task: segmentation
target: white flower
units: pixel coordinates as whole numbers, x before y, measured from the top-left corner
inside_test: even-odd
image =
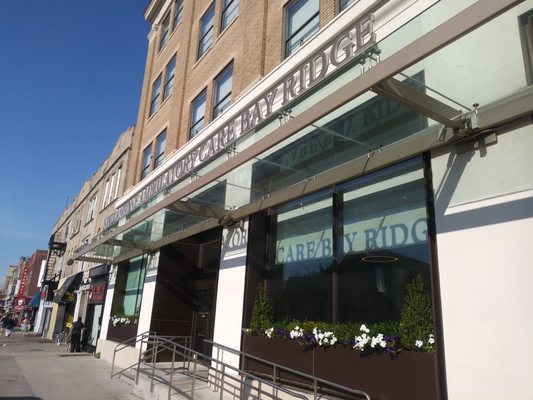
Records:
[[[428,343],[431,345],[433,345],[435,342],[434,335],[432,334],[429,335]]]
[[[415,345],[416,347],[421,348],[423,345],[423,341],[419,340],[416,340]]]
[[[362,332],[369,333],[370,331],[366,326],[365,324],[362,324],[360,328],[361,333]]]
[[[271,338],[274,330],[274,328],[272,327],[265,330],[266,337]]]
[[[290,335],[291,339],[296,339],[302,337],[303,337],[304,334],[303,329],[298,326],[295,326],[293,330],[291,330]]]
[[[371,339],[371,347],[373,348],[377,345],[382,346],[380,347],[385,348],[387,344],[383,339],[384,337],[382,333],[379,334]]]
[[[332,346],[336,343],[337,339],[332,332],[329,331],[324,333],[316,327],[313,329],[313,335],[319,346],[324,346],[328,345]]]
[[[355,337],[355,343],[354,348],[358,349],[362,351],[364,350],[364,348],[370,340],[370,337],[365,333],[362,334],[362,335]]]

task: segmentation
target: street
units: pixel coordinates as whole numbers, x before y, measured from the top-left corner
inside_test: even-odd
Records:
[[[9,337],[0,336],[0,399],[35,400],[87,400],[92,399],[139,400],[133,393],[133,389],[131,385],[118,379],[110,379],[111,363],[95,358],[92,354],[84,353],[69,353],[65,346],[59,346],[48,340],[35,336],[23,336],[18,330]]]

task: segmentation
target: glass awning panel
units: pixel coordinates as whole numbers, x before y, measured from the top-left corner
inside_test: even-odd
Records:
[[[393,72],[358,92],[366,83],[355,85],[378,71],[381,64],[398,62],[396,54],[473,3],[449,1],[441,1],[401,27],[383,36],[364,63],[356,62],[346,66],[256,127],[254,131],[236,140],[226,151],[219,154],[123,219],[110,231],[84,256],[105,259],[119,260],[144,251],[156,249],[167,238],[207,222],[227,223],[235,212],[245,206],[257,211],[263,207],[262,201],[275,193],[282,193],[289,188],[358,159],[377,157],[392,150],[397,143],[416,136],[430,127],[443,125],[456,130],[465,127],[465,118],[474,108],[473,104],[478,102],[482,106],[512,93],[526,86],[520,48],[509,48],[508,44],[520,43],[516,37],[519,32],[502,28],[514,22],[526,5],[513,8],[479,28],[427,56],[416,59],[405,68]],[[345,95],[352,86],[354,91],[352,97],[314,118],[309,118],[309,112],[329,99]],[[263,145],[273,136],[305,119],[311,121],[268,145]],[[496,42],[506,46],[506,57],[495,60],[493,50]],[[387,28],[386,24],[376,29],[376,35]],[[516,73],[501,73],[502,68]]]

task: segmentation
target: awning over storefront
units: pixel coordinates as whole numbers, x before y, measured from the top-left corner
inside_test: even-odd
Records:
[[[41,292],[36,293],[34,296],[30,301],[28,304],[29,306],[34,308],[38,308],[40,304],[41,294]]]
[[[533,88],[509,88],[502,94],[498,86],[487,87],[483,74],[472,74],[472,80],[486,91],[473,98],[471,92],[452,91],[464,81],[462,72],[449,71],[444,81],[440,67],[450,54],[460,54],[475,43],[469,33],[518,4],[520,0],[503,0],[499,2],[479,1],[470,6],[465,3],[456,15],[444,5],[431,7],[405,24],[398,17],[398,27],[389,32],[390,21],[368,18],[365,10],[361,10],[357,27],[351,22],[337,30],[329,29],[306,44],[306,57],[289,57],[283,76],[277,70],[264,79],[250,95],[244,96],[172,157],[157,172],[150,175],[126,196],[118,201],[115,216],[106,221],[106,229],[90,243],[76,250],[74,259],[110,264],[123,261],[217,226],[231,226],[257,212],[450,143],[473,138],[483,132],[485,143],[496,139],[488,136],[496,125],[532,113]],[[313,84],[307,87],[302,82],[298,94],[286,91],[286,85],[295,85],[301,72],[315,71],[320,60],[320,76],[312,76]],[[369,45],[342,55],[342,44],[354,35]],[[360,31],[362,21],[371,21],[375,24],[375,31]],[[416,24],[416,29],[424,28],[414,41],[411,30]],[[243,122],[243,116],[257,115]],[[374,12],[383,2],[377,0]],[[493,102],[504,95],[505,101]],[[461,63],[461,71],[468,68]]]
[[[82,278],[83,273],[79,271],[79,273],[72,275],[68,277],[60,284],[59,288],[55,294],[53,301],[59,303],[72,301],[72,298],[74,294],[74,291],[78,288]]]

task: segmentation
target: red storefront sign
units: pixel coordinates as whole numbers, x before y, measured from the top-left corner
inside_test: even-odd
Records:
[[[89,302],[92,303],[102,303],[104,302],[106,286],[106,280],[103,280],[92,283],[90,287]]]

